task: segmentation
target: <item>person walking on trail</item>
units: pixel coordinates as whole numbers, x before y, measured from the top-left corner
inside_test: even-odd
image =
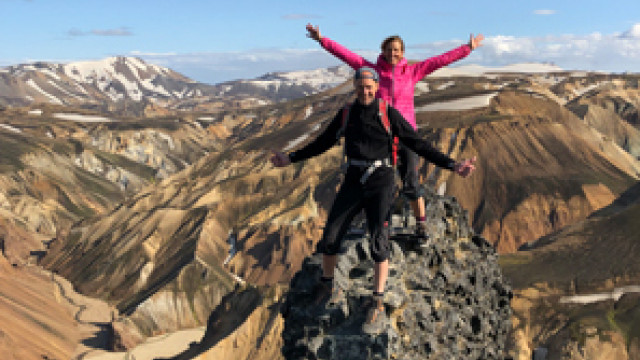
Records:
[[[381,45],[382,52],[375,63],[370,62],[329,38],[322,36],[318,26],[307,25],[307,36],[319,42],[323,48],[344,62],[355,70],[365,66],[375,69],[380,74],[380,85],[375,97],[383,99],[398,110],[409,123],[414,131],[417,127],[414,110],[414,92],[415,84],[427,75],[436,70],[469,55],[471,51],[480,46],[484,38],[481,34],[477,36],[471,35],[469,42],[448,52],[422,61],[414,64],[409,64],[404,56],[405,47],[402,39],[398,36],[391,36],[385,39]],[[398,168],[403,184],[403,193],[410,201],[416,221],[416,234],[420,236],[426,236],[425,204],[418,174],[419,159],[414,151],[400,143],[398,154],[400,161]]]
[[[464,178],[474,171],[476,158],[457,162],[431,146],[429,142],[419,138],[416,132],[395,108],[386,105],[383,99],[375,99],[379,78],[377,72],[370,67],[362,67],[355,71],[354,84],[357,97],[353,104],[338,113],[319,136],[303,148],[289,153],[275,152],[270,159],[274,166],[281,167],[319,155],[334,145],[343,134],[347,166],[345,177],[330,209],[322,237],[318,244],[318,252],[322,254],[322,276],[314,291],[316,304],[335,304],[345,297],[341,290],[333,281],[335,267],[343,238],[355,216],[364,209],[370,237],[370,254],[375,263],[374,274],[374,292],[363,330],[369,333],[378,332],[384,317],[383,293],[388,274],[390,250],[388,224],[394,193],[394,170],[389,161],[392,151],[392,136],[396,136],[408,147],[424,158],[440,167],[451,170]]]

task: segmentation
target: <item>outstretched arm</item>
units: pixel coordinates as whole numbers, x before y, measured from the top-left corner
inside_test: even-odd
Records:
[[[355,70],[364,66],[373,66],[373,64],[334,41],[326,37],[322,36],[318,26],[314,26],[308,23],[306,27],[308,37],[319,42],[323,48],[344,62]]]
[[[399,137],[401,142],[422,157],[440,167],[448,169],[463,177],[469,176],[475,169],[476,156],[468,160],[464,160],[457,162],[435,148],[431,146],[429,142],[419,137],[418,133],[411,128],[403,117],[395,108],[389,107],[389,117],[392,124],[392,133]]]
[[[281,167],[313,157],[322,153],[334,145],[338,139],[337,135],[339,132],[341,125],[341,112],[338,113],[320,135],[301,149],[287,154],[286,153],[273,151],[273,155],[270,159],[274,166]]]
[[[484,39],[484,35],[480,34],[474,37],[472,33],[468,43],[443,54],[429,58],[415,65],[413,77],[415,82],[419,81],[425,76],[442,67],[446,66],[467,56],[471,53],[471,51],[481,46]]]

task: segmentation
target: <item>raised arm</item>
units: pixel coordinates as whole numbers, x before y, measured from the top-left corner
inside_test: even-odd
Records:
[[[344,62],[355,70],[364,66],[373,66],[373,64],[351,51],[345,47],[330,39],[322,36],[318,26],[314,26],[308,23],[306,27],[308,37],[319,42],[324,49]]]
[[[446,66],[467,56],[471,53],[471,51],[482,45],[482,41],[484,40],[484,36],[480,34],[474,37],[471,33],[469,42],[461,46],[450,51],[434,57],[429,58],[415,65],[413,77],[415,82],[420,80],[427,75],[440,68]]]

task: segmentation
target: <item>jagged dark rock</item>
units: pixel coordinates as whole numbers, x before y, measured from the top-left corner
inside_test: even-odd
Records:
[[[392,255],[390,261],[390,272],[384,299],[388,321],[379,335],[366,335],[360,330],[366,314],[362,303],[372,293],[373,263],[369,254],[368,238],[357,233],[345,241],[345,251],[339,258],[334,280],[345,290],[346,301],[331,308],[313,305],[312,289],[321,274],[321,258],[318,253],[304,260],[302,268],[292,279],[283,312],[285,320],[283,355],[287,360],[302,359],[503,359],[511,316],[510,301],[512,294],[510,286],[502,277],[494,248],[484,239],[475,235],[468,224],[467,214],[453,198],[438,197],[432,194],[427,198],[429,239],[425,241],[402,234],[402,230],[396,231],[392,238]]]

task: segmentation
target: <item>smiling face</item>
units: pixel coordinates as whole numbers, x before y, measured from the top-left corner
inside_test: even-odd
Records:
[[[354,80],[354,86],[356,91],[357,99],[362,105],[368,105],[372,103],[375,99],[375,95],[378,89],[378,83],[374,80],[370,78],[363,78]]]
[[[404,51],[402,41],[398,40],[387,41],[383,49],[383,56],[388,63],[392,65],[396,65],[403,59],[404,55]]]

